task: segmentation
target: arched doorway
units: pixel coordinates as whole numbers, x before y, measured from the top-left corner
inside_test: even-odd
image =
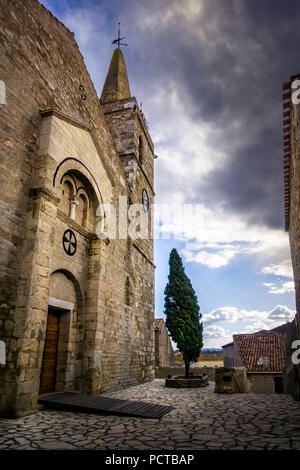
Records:
[[[77,314],[77,292],[73,281],[67,273],[60,271],[55,271],[50,278],[50,287],[49,294],[47,324],[44,349],[40,379],[40,394],[48,393],[63,390],[71,380],[70,371],[72,367],[70,355],[71,351],[70,344],[72,337],[71,324]]]

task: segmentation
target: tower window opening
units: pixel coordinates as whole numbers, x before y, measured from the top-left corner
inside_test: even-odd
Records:
[[[144,149],[143,140],[141,136],[139,136],[139,147],[138,152],[140,165],[141,164],[143,163],[144,152]]]

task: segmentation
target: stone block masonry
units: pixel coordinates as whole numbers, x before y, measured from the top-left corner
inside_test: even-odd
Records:
[[[127,197],[128,204],[141,201],[142,190],[146,188],[151,204],[153,200],[153,145],[148,131],[141,120],[138,108],[130,116],[130,122],[122,135],[116,130],[122,128],[122,113],[114,115],[115,128],[98,97],[72,33],[36,0],[0,1],[1,51],[0,76],[6,87],[6,103],[0,105],[0,275],[0,338],[6,345],[6,365],[0,365],[0,413],[18,416],[36,408],[41,379],[54,377],[48,384],[52,391],[77,391],[94,394],[154,380],[154,285],[153,240],[104,240],[96,237],[97,209],[100,204],[107,203],[118,206],[119,196]],[[126,103],[137,102],[123,85],[118,96],[112,96],[114,108],[118,110]],[[48,311],[58,319],[55,329],[48,324]],[[121,155],[129,150],[136,153],[128,161]],[[48,368],[54,363],[54,371]]]
[[[290,395],[218,394],[213,393],[214,387],[212,382],[208,387],[196,389],[166,389],[163,380],[156,380],[151,382],[114,392],[106,392],[104,396],[173,406],[172,410],[161,419],[147,419],[119,416],[104,416],[81,413],[41,410],[34,414],[18,420],[0,420],[0,449],[39,449],[48,450],[71,449],[109,450],[113,451],[126,450],[161,450],[162,455],[168,454],[172,451],[181,453],[185,451],[212,450],[300,450],[300,432],[299,428],[300,406]]]
[[[285,388],[293,395],[295,399],[300,400],[300,366],[292,363],[291,358],[293,351],[291,347],[293,340],[300,339],[300,157],[299,135],[300,127],[300,104],[293,103],[291,86],[294,80],[300,79],[298,74],[283,85],[283,94],[284,104],[283,109],[284,141],[284,174],[285,196],[285,221],[286,229],[289,233],[290,248],[295,287],[296,305],[296,314],[295,321],[290,325],[287,346],[287,361],[285,373]]]

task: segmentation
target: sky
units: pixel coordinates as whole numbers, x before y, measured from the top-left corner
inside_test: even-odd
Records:
[[[233,334],[253,332],[274,327],[293,319],[295,312],[295,297],[288,236],[284,229],[282,133],[282,84],[300,71],[298,44],[300,39],[300,3],[292,0],[98,0],[43,0],[43,4],[73,32],[96,90],[100,96],[114,47],[111,43],[117,36],[118,21],[128,46],[123,48],[132,96],[136,96],[149,123],[149,129],[155,148],[155,186],[157,210],[157,238],[155,242],[156,285],[156,317],[164,317],[164,289],[167,282],[169,253],[173,247],[177,248],[198,297],[204,330],[204,347],[218,347],[231,341]]]

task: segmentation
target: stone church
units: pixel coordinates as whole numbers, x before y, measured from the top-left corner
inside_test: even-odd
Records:
[[[124,56],[119,48],[114,51],[100,99],[97,94],[72,33],[45,8],[35,0],[0,0],[0,80],[5,93],[0,105],[1,128],[0,153],[0,340],[6,351],[6,361],[0,365],[0,414],[17,416],[36,408],[39,394],[62,390],[93,394],[154,380],[154,275],[151,207],[154,198],[153,179],[154,147],[145,121],[135,97],[131,96]],[[116,225],[124,228],[130,220],[130,207],[139,203],[147,217],[149,236],[133,237],[117,231],[115,237],[97,235],[98,223],[106,224],[105,214],[98,214],[100,204],[113,206],[116,211]]]

